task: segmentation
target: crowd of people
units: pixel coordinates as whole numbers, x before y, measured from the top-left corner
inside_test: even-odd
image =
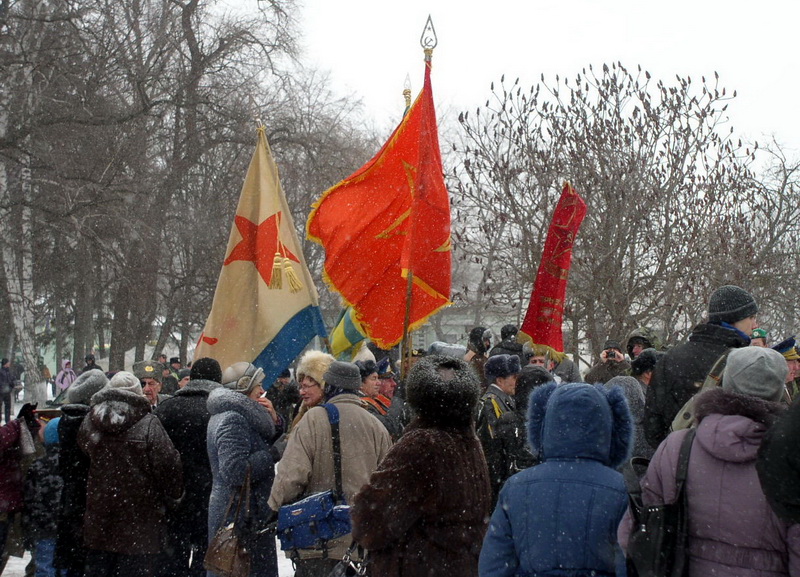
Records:
[[[678,457],[689,429],[694,429],[685,488],[688,517],[688,575],[768,576],[800,574],[800,401],[792,401],[800,358],[792,336],[770,347],[768,331],[757,326],[758,305],[753,295],[729,284],[710,294],[707,319],[694,328],[687,342],[665,351],[654,330],[638,328],[623,341],[608,339],[596,363],[583,375],[565,353],[522,340],[515,325],[502,326],[497,344],[490,328],[474,327],[465,346],[434,343],[429,354],[413,350],[399,379],[396,360],[387,352],[363,346],[353,363],[341,361],[322,351],[308,350],[265,391],[263,370],[246,361],[224,369],[212,358],[197,359],[189,368],[147,360],[110,376],[93,367],[56,380],[67,399],[58,416],[46,422],[27,404],[0,431],[0,545],[21,528],[40,577],[200,577],[208,543],[220,528],[235,520],[247,541],[253,577],[278,577],[275,522],[279,509],[313,493],[334,489],[338,468],[344,501],[350,506],[351,533],[308,548],[287,550],[297,577],[327,577],[357,543],[368,551],[367,573],[375,577],[454,575],[497,577],[524,575],[583,576],[636,575],[625,555],[634,526],[628,496],[638,494],[646,505],[676,502]],[[338,414],[337,451],[328,409],[332,404]],[[634,468],[631,457],[650,465]]]

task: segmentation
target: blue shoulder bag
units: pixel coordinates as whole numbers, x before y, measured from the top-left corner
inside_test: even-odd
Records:
[[[335,478],[335,489],[312,494],[294,503],[280,507],[278,514],[277,531],[282,550],[315,549],[323,549],[323,557],[327,557],[327,541],[349,534],[351,530],[349,508],[345,500],[342,485],[341,446],[339,427],[339,410],[332,404],[327,403],[321,406],[326,409],[331,427]]]

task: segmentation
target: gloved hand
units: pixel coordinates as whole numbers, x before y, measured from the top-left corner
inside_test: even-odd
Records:
[[[17,415],[17,419],[24,419],[29,426],[36,421],[35,411],[39,403],[25,403],[19,411]]]

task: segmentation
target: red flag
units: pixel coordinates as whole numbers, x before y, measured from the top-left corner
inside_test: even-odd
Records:
[[[422,326],[431,315],[449,304],[451,278],[449,197],[444,182],[430,78],[430,62],[426,62],[424,88],[382,149],[359,170],[324,193],[314,205],[307,223],[307,237],[325,246],[326,258],[324,267],[327,281],[355,311],[357,319],[371,339],[383,348],[390,348],[402,339],[407,297],[407,274],[411,270],[413,282],[411,299],[410,330]]]
[[[555,210],[545,243],[530,302],[524,321],[520,330],[523,339],[532,341],[533,345],[545,345],[557,353],[563,353],[562,321],[567,282],[571,264],[573,243],[586,212],[586,204],[569,183],[565,183],[563,191]]]

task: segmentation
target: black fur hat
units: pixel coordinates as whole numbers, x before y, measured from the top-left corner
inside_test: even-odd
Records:
[[[480,393],[479,383],[476,374],[466,362],[461,359],[445,356],[435,355],[421,358],[411,370],[408,376],[406,386],[406,395],[407,401],[425,423],[438,427],[467,427],[471,424]]]

